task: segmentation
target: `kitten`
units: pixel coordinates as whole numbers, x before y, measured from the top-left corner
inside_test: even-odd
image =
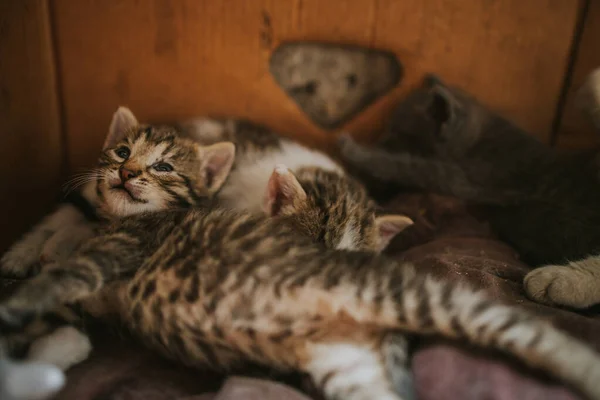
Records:
[[[373,201],[369,199],[364,188],[353,179],[345,177],[341,171],[329,171],[315,166],[298,168],[297,178],[284,165],[278,165],[270,176],[250,173],[235,178],[252,177],[253,184],[246,183],[246,188],[262,184],[267,188],[265,200],[268,204],[269,215],[280,215],[299,232],[329,247],[380,251],[397,232],[398,228],[410,225],[412,221],[404,216],[381,216],[376,218]],[[136,175],[139,170],[135,165],[153,163],[148,159],[163,151],[163,139],[159,136],[160,141],[148,142],[149,133],[129,139],[129,145],[113,149],[108,148],[120,132],[137,129],[137,119],[128,109],[120,108],[115,114],[109,130],[109,138],[105,144],[105,152],[99,166],[94,172],[94,179],[86,187],[87,193],[98,213],[108,219],[127,215],[133,212],[142,212],[150,207],[188,206],[192,202],[184,199],[168,202],[158,201],[165,196],[160,190],[169,190],[165,183],[149,189],[146,177],[137,178],[139,187],[146,189],[141,200],[129,203],[114,200],[113,196],[107,196],[106,182],[115,187],[127,185],[129,175]],[[91,350],[89,340],[73,327],[66,326],[49,336],[42,336],[38,330],[18,337],[20,344],[27,346],[32,339],[36,339],[29,351],[27,358],[46,361],[66,369],[86,358]],[[205,148],[222,147],[225,139],[235,140],[238,149],[233,167],[239,171],[252,167],[252,159],[261,159],[264,151],[260,144],[270,141],[274,150],[279,151],[281,147],[281,140],[268,131],[260,131],[261,127],[244,122],[245,131],[235,130],[235,136],[221,137],[213,141],[204,140]],[[312,151],[288,141],[285,146],[294,149],[291,153],[297,155],[299,164],[304,157],[312,162],[305,154]],[[55,316],[55,320],[77,323],[78,315],[67,308]],[[400,365],[394,369],[398,386],[407,391],[407,379]],[[127,158],[126,163],[120,166],[120,179],[105,154],[115,157]],[[399,347],[400,338],[389,342],[395,346],[389,352],[407,356],[406,350]],[[172,152],[189,145],[189,141],[175,141],[167,146]],[[175,135],[169,129],[147,126],[148,132],[158,132],[153,134]],[[180,164],[177,169],[191,176],[196,170],[189,171],[189,166]],[[72,338],[71,346],[65,359],[65,338]],[[243,209],[247,203],[231,204],[225,195],[225,204]],[[130,151],[144,147],[142,157],[132,155]],[[324,154],[313,152],[319,158],[334,165]],[[167,165],[158,164],[151,168],[170,169]],[[126,165],[135,164],[133,173]],[[97,305],[87,305],[96,311]],[[141,193],[133,192],[131,196],[137,196]],[[249,203],[254,204],[252,198],[248,198]],[[229,181],[226,186],[236,184]],[[68,227],[62,230],[68,232]]]
[[[317,150],[308,148],[298,143],[278,135],[265,127],[246,120],[228,118],[218,119],[204,117],[189,120],[177,125],[185,135],[206,145],[226,140],[235,143],[237,150],[235,163],[226,183],[217,196],[223,206],[258,213],[264,212],[270,216],[298,213],[308,215],[301,227],[313,237],[318,237],[329,247],[340,249],[382,251],[397,234],[412,224],[412,220],[402,215],[376,215],[374,202],[370,199],[362,185],[347,175],[340,165],[329,156]],[[286,174],[283,164],[292,174]]]
[[[346,175],[339,165],[325,154],[280,137],[264,127],[245,120],[197,118],[177,125],[189,137],[205,145],[210,145],[226,141],[233,142],[237,150],[232,172],[222,188],[218,198],[227,207],[272,215],[280,213],[313,214],[298,226],[329,246],[348,249],[382,251],[397,234],[412,224],[412,220],[403,215],[376,215],[376,207],[361,184]],[[94,183],[100,171],[96,169],[76,177],[70,184],[82,186],[81,194],[72,191],[69,203],[60,206],[56,211],[43,220],[6,252],[0,261],[0,274],[16,277],[32,276],[39,270],[40,265],[66,258],[85,240],[92,237],[98,221],[98,201]],[[114,132],[117,127],[138,125],[138,120],[127,107],[120,107],[114,115],[109,131]],[[282,164],[289,165],[293,172],[289,174],[281,174],[282,168],[274,169]],[[165,126],[160,129],[173,129]]]
[[[235,146],[228,141],[205,146],[186,138],[179,137],[172,129],[145,125],[139,126],[132,114],[127,112],[117,112],[112,122],[93,180],[90,184],[95,210],[107,224],[112,219],[154,210],[189,207],[212,197],[222,185],[232,166],[235,156]],[[28,359],[47,362],[65,369],[87,357],[91,349],[88,338],[72,327],[64,327],[48,336],[41,337],[30,346]],[[55,316],[54,320],[72,322],[78,320],[78,314],[67,308]],[[42,336],[48,328],[36,326],[31,333],[27,332],[18,339],[28,344],[30,339]],[[70,238],[68,227],[58,230],[54,237],[58,235],[71,242],[82,241],[79,237]],[[57,211],[64,215],[64,208]],[[122,137],[126,131],[130,135]],[[51,268],[51,263],[43,268]],[[95,231],[90,237],[95,237]]]
[[[3,332],[19,329],[31,319],[64,304],[93,299],[105,291],[111,294],[120,320],[151,347],[188,365],[227,369],[250,362],[262,364],[281,371],[301,371],[309,374],[328,399],[371,400],[399,400],[386,373],[381,345],[390,332],[412,332],[418,334],[437,334],[504,351],[569,383],[592,399],[600,399],[600,356],[589,347],[521,309],[499,304],[480,293],[455,284],[416,274],[410,265],[401,264],[372,252],[355,252],[328,248],[297,231],[289,215],[271,217],[216,208],[206,201],[195,202],[192,209],[162,210],[163,202],[139,203],[137,196],[110,189],[110,185],[103,181],[99,184],[106,204],[120,203],[114,210],[129,214],[102,227],[102,233],[83,244],[74,256],[63,262],[50,265],[21,287],[0,306],[0,327]],[[117,159],[120,144],[103,157],[117,171],[122,161]],[[201,169],[195,169],[201,178],[187,175],[191,182],[203,181]],[[135,214],[134,209],[149,211],[152,206],[157,211]]]
[[[366,181],[375,181],[390,188],[389,194],[403,188],[411,188],[455,196],[484,206],[494,231],[517,250],[525,261],[534,266],[569,263],[562,267],[541,268],[530,273],[525,280],[525,287],[530,297],[537,301],[581,308],[600,302],[600,262],[584,259],[591,254],[600,254],[600,195],[598,154],[597,150],[575,154],[562,154],[539,142],[507,120],[490,111],[464,92],[447,86],[435,78],[429,78],[424,87],[413,92],[396,110],[389,128],[375,148],[362,147],[347,136],[340,141],[342,159]],[[571,259],[583,262],[568,263]]]

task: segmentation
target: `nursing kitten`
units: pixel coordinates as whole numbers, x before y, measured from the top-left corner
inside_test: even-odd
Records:
[[[379,143],[373,148],[361,146],[348,137],[343,137],[340,142],[341,156],[352,169],[367,182],[375,181],[395,192],[403,188],[417,189],[455,196],[484,206],[493,231],[517,250],[525,261],[535,266],[547,264],[567,264],[559,267],[541,268],[530,273],[525,280],[525,287],[529,296],[540,302],[583,308],[600,302],[600,262],[586,257],[600,253],[600,203],[599,160],[597,151],[563,154],[539,142],[507,120],[489,110],[462,91],[446,86],[436,78],[429,78],[424,87],[413,92],[396,110],[391,124]],[[600,94],[596,79],[595,91]]]
[[[300,371],[309,374],[328,399],[371,400],[398,400],[386,372],[382,344],[386,335],[396,332],[440,335],[503,351],[564,380],[592,399],[600,399],[600,357],[591,348],[521,309],[500,304],[460,285],[416,274],[411,265],[401,264],[374,253],[330,249],[299,233],[288,215],[271,217],[217,208],[191,197],[193,208],[170,211],[160,210],[166,202],[139,202],[146,199],[138,193],[128,193],[118,185],[113,191],[109,179],[98,182],[103,201],[117,211],[125,211],[128,215],[103,226],[101,234],[85,242],[73,256],[66,261],[49,265],[0,305],[0,328],[3,333],[20,330],[34,318],[68,303],[93,301],[108,292],[118,318],[151,347],[185,364],[226,370],[249,362],[262,364],[280,371]],[[102,157],[109,169],[120,170],[123,145],[118,144]],[[200,176],[186,175],[190,181],[208,183],[200,169],[196,169]],[[136,160],[138,148],[128,139],[131,160]],[[129,138],[145,136],[147,132],[134,130]],[[176,164],[170,173],[178,174]],[[149,131],[149,140],[153,140],[154,132]],[[124,168],[135,173],[137,168]]]
[[[205,145],[226,141],[234,143],[237,149],[235,163],[225,185],[218,194],[218,199],[223,206],[258,213],[264,212],[270,216],[298,213],[308,216],[300,227],[314,237],[321,237],[328,247],[340,249],[382,251],[393,237],[413,223],[408,217],[399,215],[375,215],[375,205],[362,185],[347,175],[340,165],[326,154],[278,135],[265,127],[246,120],[229,118],[216,119],[203,117],[189,120],[177,125],[183,134]],[[281,165],[293,173],[283,178],[277,171],[282,171]]]

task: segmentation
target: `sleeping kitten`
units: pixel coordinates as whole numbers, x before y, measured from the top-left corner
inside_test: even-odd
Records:
[[[394,192],[402,188],[420,189],[458,197],[471,202],[485,205],[492,228],[499,236],[518,250],[524,260],[532,265],[567,264],[560,267],[541,268],[530,273],[524,281],[529,296],[538,301],[581,308],[600,302],[600,262],[585,257],[600,253],[600,207],[599,160],[597,150],[575,154],[562,154],[539,142],[507,120],[491,112],[464,92],[447,86],[435,78],[429,78],[424,87],[415,91],[398,106],[389,129],[375,148],[363,147],[345,136],[341,140],[341,152],[349,167],[367,182],[374,181],[384,184]]]
[[[381,344],[389,333],[406,331],[418,334],[438,334],[501,350],[568,382],[592,399],[600,399],[600,356],[584,344],[519,308],[502,305],[462,286],[416,274],[410,265],[401,264],[374,253],[331,249],[298,232],[291,221],[295,215],[265,216],[216,208],[198,196],[190,196],[191,210],[163,211],[169,201],[148,201],[144,194],[111,182],[112,176],[121,170],[138,171],[127,162],[140,163],[138,139],[148,142],[162,141],[161,132],[136,128],[127,131],[124,139],[106,151],[100,162],[114,174],[103,174],[97,183],[103,203],[121,218],[103,226],[101,234],[85,242],[69,260],[49,265],[0,305],[0,329],[4,332],[17,331],[36,317],[68,303],[93,301],[104,294],[111,298],[120,320],[151,347],[188,365],[227,369],[250,362],[262,364],[282,371],[301,371],[309,374],[328,399],[371,400],[399,400],[386,373]],[[185,185],[176,186],[184,192],[210,182],[204,168],[182,169],[171,159],[172,171],[146,170],[148,174],[168,174]],[[158,184],[154,199],[171,196],[166,187]],[[151,169],[167,161],[154,159]],[[166,175],[159,181],[172,182]],[[183,182],[174,176],[188,177]],[[138,179],[147,178],[146,171]]]
[[[399,215],[375,215],[375,206],[362,185],[347,175],[340,165],[327,155],[276,134],[265,127],[245,120],[235,119],[195,118],[178,125],[185,135],[206,145],[226,140],[236,144],[237,152],[235,163],[225,185],[218,194],[218,198],[223,206],[258,213],[264,212],[270,216],[299,213],[309,216],[301,227],[315,237],[319,237],[329,247],[340,249],[382,251],[394,236],[413,223],[409,218]],[[284,182],[276,167],[284,164],[291,173],[287,176],[288,182]],[[308,221],[313,219],[313,227]]]

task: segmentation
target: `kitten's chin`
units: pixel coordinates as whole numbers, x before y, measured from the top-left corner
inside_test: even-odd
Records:
[[[111,191],[105,194],[104,199],[100,206],[101,211],[106,215],[110,217],[123,217],[142,213],[146,212],[157,211],[161,208],[149,202],[145,202],[138,199],[132,199],[125,191]]]

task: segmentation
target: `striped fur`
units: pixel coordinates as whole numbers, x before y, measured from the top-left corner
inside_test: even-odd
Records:
[[[275,210],[265,208],[265,204],[277,197],[283,197],[287,203],[286,214],[296,218],[298,226],[315,240],[330,247],[357,250],[382,251],[393,237],[413,223],[409,218],[401,215],[389,215],[377,213],[375,205],[363,186],[345,173],[341,166],[329,156],[324,153],[278,135],[264,126],[243,119],[198,117],[177,125],[183,134],[205,145],[209,145],[223,141],[230,141],[236,145],[236,160],[226,183],[217,196],[223,206],[272,216],[276,214]],[[299,192],[294,192],[292,196],[283,196],[277,185],[272,186],[273,181],[282,178],[273,170],[283,165],[291,172],[285,179],[291,180],[289,186],[297,186]]]
[[[329,399],[398,399],[386,374],[382,343],[389,332],[410,332],[423,335],[434,334],[468,341],[479,346],[501,350],[568,382],[592,399],[600,399],[600,357],[592,349],[529,313],[514,307],[503,305],[465,287],[416,274],[411,267],[372,253],[328,250],[301,235],[281,218],[268,218],[206,207],[188,211],[162,212],[128,217],[108,228],[104,236],[87,243],[70,262],[42,272],[0,307],[2,329],[18,325],[29,315],[51,309],[61,303],[84,299],[94,293],[102,293],[102,285],[112,282],[122,282],[110,288],[118,293],[117,307],[122,320],[146,342],[166,355],[190,365],[227,369],[249,362],[256,362],[281,370],[297,370],[309,373]],[[146,243],[154,230],[154,240],[134,251],[134,243]]]

